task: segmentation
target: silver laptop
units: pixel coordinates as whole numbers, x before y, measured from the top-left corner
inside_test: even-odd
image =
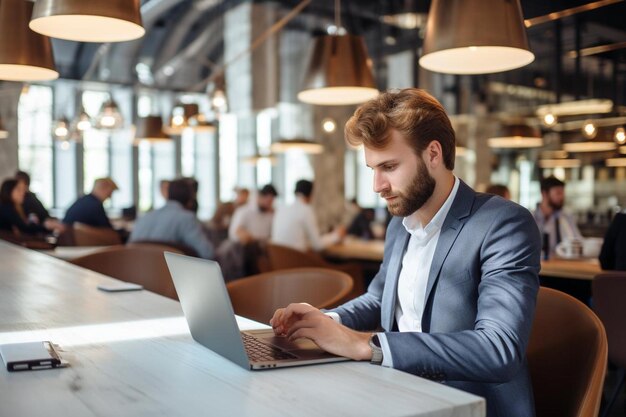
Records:
[[[165,252],[165,258],[177,292],[182,308],[193,338],[202,345],[246,369],[264,369],[343,361],[348,359],[325,352],[308,339],[301,339],[291,342],[284,337],[275,336],[272,329],[241,331],[240,333],[219,265],[213,261]]]

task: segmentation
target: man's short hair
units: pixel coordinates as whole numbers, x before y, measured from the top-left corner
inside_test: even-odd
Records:
[[[112,189],[113,190],[117,190],[119,189],[117,185],[112,178],[108,177],[102,177],[104,178],[99,178],[94,181],[94,185],[93,187],[94,189],[103,187],[107,187]]]
[[[550,176],[542,179],[541,178],[540,185],[541,192],[549,192],[550,189],[557,187],[564,187],[565,183],[554,176]]]
[[[191,200],[193,195],[193,191],[192,186],[187,179],[177,179],[170,182],[168,188],[168,200],[176,201],[185,207],[187,207]]]
[[[345,132],[346,140],[352,145],[357,146],[362,144],[368,148],[383,149],[388,145],[391,139],[391,130],[397,130],[405,139],[419,157],[431,141],[436,140],[441,144],[444,162],[447,169],[453,170],[455,161],[455,133],[448,117],[442,105],[431,95],[422,89],[412,88],[398,90],[391,90],[383,93],[360,106],[345,125]]]
[[[275,188],[272,184],[267,184],[260,189],[259,192],[260,195],[265,196],[271,195],[275,197],[279,195],[278,194]]]
[[[23,181],[27,186],[29,186],[31,181],[30,176],[27,172],[19,170],[15,172],[15,179],[19,181]]]
[[[312,182],[308,180],[300,180],[296,183],[295,190],[295,194],[300,194],[307,198],[311,196],[313,189],[313,182]]]

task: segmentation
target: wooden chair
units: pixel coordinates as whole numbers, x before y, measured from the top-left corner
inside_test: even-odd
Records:
[[[142,285],[145,289],[173,299],[178,300],[177,294],[163,255],[164,251],[182,254],[183,252],[173,247],[152,245],[141,245],[135,244],[130,246],[117,246],[103,249],[95,253],[72,260],[71,263],[124,281]]]
[[[610,362],[618,368],[618,380],[615,388],[602,411],[602,416],[607,417],[610,411],[623,387],[626,373],[626,325],[623,321],[626,317],[626,272],[615,271],[599,274],[592,281],[593,308],[605,326],[608,342],[608,357]]]
[[[76,246],[97,246],[118,245],[123,244],[119,234],[115,230],[108,228],[99,228],[76,222],[72,225],[73,227],[74,242]]]
[[[325,261],[321,256],[313,252],[304,252],[284,246],[268,243],[266,247],[266,251],[270,270],[274,271],[287,269],[307,267],[312,267],[332,269],[344,272],[351,276],[354,281],[353,291],[345,298],[352,299],[364,293],[364,286],[362,269],[359,264],[353,263],[336,264]]]
[[[324,268],[295,268],[297,269],[279,270],[255,275],[228,283],[227,288],[236,314],[264,323],[268,323],[277,308],[283,307],[293,302],[306,302],[318,308],[329,308],[337,305],[352,291],[353,279],[347,274],[343,272]]]
[[[127,243],[127,246],[142,245],[150,245],[165,246],[175,248],[182,252],[184,255],[195,257],[199,257],[199,256],[196,250],[189,246],[179,243],[164,241],[135,241]]]
[[[569,295],[549,288],[541,287],[539,291],[534,322],[527,353],[535,400],[536,417],[590,417],[598,415],[607,363],[607,340],[605,331],[601,321],[587,306]]]

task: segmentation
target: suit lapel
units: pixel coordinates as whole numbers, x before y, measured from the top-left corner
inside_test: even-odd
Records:
[[[462,181],[460,181],[458,190],[449,212],[442,226],[429,273],[425,297],[427,303],[431,292],[438,279],[441,268],[462,228],[464,224],[461,220],[469,215],[475,198],[475,194],[473,190]]]
[[[397,301],[397,286],[402,262],[409,240],[409,233],[402,227],[397,237],[392,250],[392,256],[389,263],[384,290],[382,302],[382,309],[381,324],[384,329],[391,331],[395,317],[395,309]]]

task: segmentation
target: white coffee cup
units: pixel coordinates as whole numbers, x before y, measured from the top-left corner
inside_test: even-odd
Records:
[[[599,238],[587,238],[583,239],[582,246],[583,244],[582,251],[584,257],[591,258],[596,258],[599,256],[602,246],[603,242],[603,238]]]
[[[556,253],[559,257],[564,258],[571,259],[580,258],[583,253],[583,246],[582,242],[578,239],[567,239],[559,243],[556,247]]]

